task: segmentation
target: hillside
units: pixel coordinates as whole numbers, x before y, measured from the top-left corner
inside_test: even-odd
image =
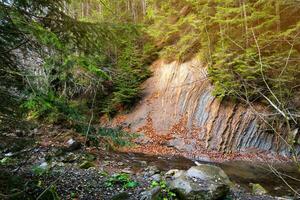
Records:
[[[90,0],[0,0],[0,199],[136,199],[140,200],[221,199],[298,199],[300,195],[299,187],[300,151],[300,2],[292,0]]]

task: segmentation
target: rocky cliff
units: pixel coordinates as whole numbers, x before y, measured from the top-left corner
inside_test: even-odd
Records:
[[[180,64],[176,62],[166,63],[163,61],[158,61],[152,65],[153,76],[144,83],[144,96],[137,106],[128,115],[116,117],[113,122],[113,126],[120,125],[126,127],[132,132],[137,132],[141,133],[141,137],[137,138],[137,142],[142,145],[142,150],[147,147],[155,144],[161,146],[176,149],[176,151],[183,152],[190,157],[196,157],[205,151],[211,152],[230,153],[254,152],[259,153],[263,152],[275,154],[288,155],[289,151],[287,145],[281,138],[285,136],[279,136],[273,133],[268,133],[262,125],[256,112],[263,109],[257,105],[253,108],[247,107],[239,103],[235,103],[231,101],[218,99],[212,95],[212,91],[213,87],[210,83],[207,77],[207,70],[203,64],[195,59],[188,62]]]

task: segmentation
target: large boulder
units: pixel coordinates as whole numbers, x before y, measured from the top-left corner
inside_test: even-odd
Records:
[[[230,179],[229,178],[223,170],[219,167],[211,165],[205,164],[201,164],[198,166],[194,166],[189,169],[186,173],[187,176],[191,178],[196,178],[201,180],[208,181],[218,182],[230,185],[231,183]]]
[[[199,166],[191,167],[191,168],[178,176],[173,176],[168,183],[171,190],[172,190],[183,199],[192,200],[210,200],[219,199],[226,196],[228,194],[230,181],[229,179],[223,170],[215,166],[209,165],[201,165]]]

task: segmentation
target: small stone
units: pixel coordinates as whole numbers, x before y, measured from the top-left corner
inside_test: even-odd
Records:
[[[282,186],[277,186],[279,187],[275,187],[274,190],[278,190],[282,189]]]
[[[88,169],[95,166],[94,165],[94,164],[88,161],[83,161],[85,162],[81,163],[79,167],[82,169]]]
[[[70,153],[68,154],[64,157],[62,161],[64,162],[68,162],[69,163],[74,162],[77,158],[77,157],[74,153]]]
[[[69,151],[73,151],[77,150],[81,148],[81,143],[77,141],[72,138],[67,141],[67,146],[66,150]]]
[[[153,174],[155,175],[151,176],[151,178],[153,181],[160,182],[161,180],[161,175],[159,174]]]
[[[128,174],[132,174],[135,173],[131,170],[129,169],[131,168],[125,168],[124,170],[123,168],[121,172]]]
[[[141,165],[143,166],[147,166],[147,162],[145,161],[140,161]]]
[[[263,195],[268,193],[266,189],[262,186],[260,184],[256,184],[250,183],[250,185],[252,188],[252,193],[256,194],[257,195]]]
[[[173,169],[169,170],[166,174],[166,177],[172,178],[176,178],[182,175],[185,171],[184,170]]]
[[[48,168],[48,163],[46,162],[44,162],[40,164],[39,167],[39,168],[43,170],[47,170]]]
[[[296,198],[288,196],[284,196],[282,197],[276,197],[276,200],[293,200]]]
[[[55,165],[59,167],[64,167],[66,165],[64,163],[60,162],[59,162]]]
[[[9,157],[13,156],[13,153],[11,152],[9,152],[4,155],[5,157]]]
[[[155,166],[150,166],[146,168],[145,171],[144,175],[150,177],[154,175],[155,174],[161,173],[160,172],[160,170]]]
[[[140,193],[140,198],[138,199],[143,200],[154,200],[158,199],[158,197],[161,191],[161,188],[158,186],[151,189],[152,190],[145,191]]]

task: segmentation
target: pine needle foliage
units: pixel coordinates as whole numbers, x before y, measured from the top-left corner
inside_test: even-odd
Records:
[[[164,1],[152,0],[148,12],[149,33],[154,39],[157,45],[161,47],[160,56],[167,59],[175,58],[179,61],[184,61],[196,56],[208,65],[210,79],[214,86],[214,94],[221,98],[228,97],[246,100],[250,102],[256,101],[265,102],[268,106],[270,101],[276,104],[278,109],[294,113],[299,112],[300,108],[299,100],[300,70],[300,3],[296,1],[266,0],[187,0],[180,1],[176,0],[168,0]]]
[[[6,83],[12,83],[14,79],[18,78],[18,84],[14,84],[13,87],[20,86],[19,90],[25,90],[23,108],[28,110],[28,117],[52,122],[66,120],[72,121],[82,119],[75,115],[81,115],[91,109],[97,111],[97,115],[106,114],[111,115],[130,106],[139,98],[140,92],[139,84],[150,75],[144,62],[147,58],[143,52],[144,41],[140,26],[128,20],[125,22],[116,20],[112,21],[106,19],[114,16],[114,7],[105,8],[104,17],[98,21],[94,20],[93,16],[97,14],[97,10],[92,10],[93,15],[78,16],[73,14],[76,10],[73,6],[74,2],[61,0],[57,1],[32,0],[16,0],[14,1],[1,1],[1,38],[0,42],[1,70],[1,75],[10,78],[2,81]],[[84,103],[86,106],[78,105],[75,101]]]

